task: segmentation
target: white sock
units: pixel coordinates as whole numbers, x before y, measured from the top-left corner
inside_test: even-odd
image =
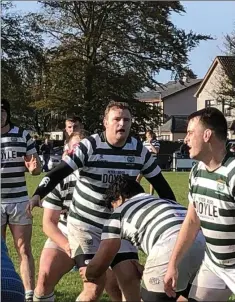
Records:
[[[39,296],[35,293],[34,292],[33,301],[37,302],[36,301],[38,302],[39,301],[49,302],[53,302],[55,301],[55,297],[54,292],[50,293],[49,295]]]
[[[33,301],[33,299],[34,291],[32,290],[29,290],[25,291],[25,300],[28,301]]]

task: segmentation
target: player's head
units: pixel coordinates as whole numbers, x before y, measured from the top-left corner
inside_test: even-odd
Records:
[[[72,133],[69,138],[68,143],[69,150],[73,150],[79,143],[81,140],[88,136],[88,132],[87,131],[83,129],[79,129],[78,131]]]
[[[75,116],[71,117],[66,118],[65,123],[65,130],[67,133],[69,137],[73,132],[79,131],[77,130],[82,129],[83,129],[83,126],[82,121],[79,117]]]
[[[195,112],[191,114],[188,118],[188,122],[187,135],[184,142],[188,145],[190,157],[200,160],[203,160],[203,158],[208,152],[212,150],[213,146],[220,144],[226,144],[227,136],[227,123],[225,118],[222,112],[216,108],[212,107],[208,107]]]
[[[111,101],[106,108],[104,118],[104,124],[106,136],[107,139],[110,144],[116,146],[120,147],[124,145],[130,132],[131,124],[131,114],[130,109],[127,103],[121,102],[117,102]]]
[[[1,128],[5,127],[6,126],[10,123],[10,116],[11,118],[10,109],[10,104],[8,100],[4,99],[2,99],[1,102]]]
[[[146,133],[146,139],[149,140],[154,139],[156,137],[154,132],[151,130],[147,130]]]
[[[144,190],[142,186],[134,179],[133,179],[126,175],[120,175],[116,177],[116,178],[110,185],[105,194],[105,203],[106,207],[110,209],[114,209],[121,205],[122,204],[127,200],[136,195],[142,193],[144,193]]]

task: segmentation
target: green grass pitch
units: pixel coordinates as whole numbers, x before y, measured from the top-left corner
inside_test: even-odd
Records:
[[[60,301],[67,302],[74,301],[79,294],[82,288],[82,284],[81,279],[78,272],[70,272],[62,278],[57,286],[55,291],[56,297],[56,301]],[[176,196],[178,202],[186,206],[187,206],[188,202],[187,196],[188,188],[188,172],[167,172],[163,174],[171,186]],[[33,254],[35,259],[36,273],[36,279],[38,274],[39,262],[40,254],[46,239],[46,238],[42,230],[42,209],[37,209],[33,210],[34,223],[32,241],[32,246]],[[27,173],[26,177],[29,196],[31,196],[43,176],[43,174],[39,176],[32,176]],[[11,257],[13,261],[18,272],[19,272],[18,259],[11,236],[8,232],[7,234],[7,244],[9,251]],[[149,186],[146,180],[144,178],[141,183],[144,187],[146,192],[149,192]],[[109,297],[104,293],[100,301],[109,301]],[[143,264],[145,260],[145,256],[140,252],[140,259]]]

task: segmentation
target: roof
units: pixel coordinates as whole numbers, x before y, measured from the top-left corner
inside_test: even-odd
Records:
[[[187,131],[187,122],[188,116],[171,116],[167,122],[163,124],[160,128],[161,132],[165,132],[180,133],[186,133]]]
[[[230,77],[231,75],[235,76],[235,56],[217,56],[212,63],[199,87],[199,88],[195,94],[195,97],[198,97],[199,94],[207,82],[213,72],[215,68],[218,64],[221,64],[226,74]]]
[[[136,98],[144,102],[152,102],[152,103],[161,101],[172,95],[180,92],[195,85],[199,85],[202,81],[202,79],[189,79],[185,81],[170,81],[165,84],[156,87],[156,90],[152,90],[145,92],[136,93]]]

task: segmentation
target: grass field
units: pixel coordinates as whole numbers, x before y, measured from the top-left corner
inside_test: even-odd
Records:
[[[81,290],[81,280],[78,272],[71,272],[64,276],[57,286],[55,291],[56,297],[56,301],[70,302],[75,300]],[[188,178],[188,173],[184,172],[167,172],[163,174],[171,186],[176,196],[178,202],[186,206],[187,206]],[[36,273],[36,278],[37,278],[39,263],[40,254],[44,244],[46,238],[42,230],[42,209],[34,209],[33,215],[34,217],[34,226],[33,231],[32,244],[33,254],[35,259]],[[32,176],[27,173],[27,185],[30,197],[32,195],[36,187],[39,183],[43,175],[39,176]],[[7,237],[7,244],[9,251],[11,257],[16,267],[17,271],[19,271],[18,266],[18,261],[16,252],[10,235],[8,232]],[[147,193],[149,189],[148,183],[143,179],[142,183]],[[100,301],[109,301],[108,297],[105,293]],[[141,262],[144,262],[145,257],[141,253]]]

